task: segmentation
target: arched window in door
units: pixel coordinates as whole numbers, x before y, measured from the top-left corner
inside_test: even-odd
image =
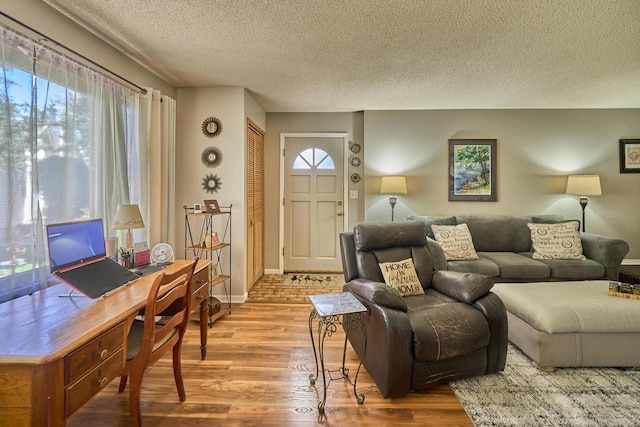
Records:
[[[305,169],[309,170],[314,168],[319,169],[335,169],[334,161],[330,155],[322,149],[316,148],[310,148],[301,152],[296,158],[293,165],[293,169]]]

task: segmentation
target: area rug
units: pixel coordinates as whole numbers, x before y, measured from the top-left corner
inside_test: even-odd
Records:
[[[313,286],[336,287],[341,287],[345,283],[343,274],[315,273],[287,273],[283,285],[288,286]]]
[[[505,372],[462,380],[450,383],[451,387],[475,426],[640,426],[640,373],[636,370],[629,370],[613,368],[559,368],[552,372],[544,372],[532,366],[531,361],[516,347],[509,343]]]

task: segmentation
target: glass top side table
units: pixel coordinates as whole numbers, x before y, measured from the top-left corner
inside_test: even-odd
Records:
[[[327,392],[327,388],[331,381],[339,379],[346,379],[353,387],[354,393],[358,404],[364,404],[365,394],[358,394],[356,388],[358,375],[366,352],[367,333],[362,322],[361,314],[367,311],[366,307],[349,292],[315,295],[309,296],[313,307],[309,319],[309,330],[316,363],[316,373],[309,375],[311,386],[315,384],[321,369],[324,387],[322,400],[318,404],[319,413],[324,413]],[[326,337],[331,337],[337,330],[338,325],[343,325],[345,332],[345,338],[342,359],[342,365],[336,370],[325,369],[324,358],[324,342]],[[346,349],[349,333],[354,330],[360,330],[364,337],[364,351],[353,380],[349,376],[349,369],[345,367]],[[318,337],[317,347],[314,339],[313,324],[314,319],[318,319],[317,331]],[[336,373],[340,376],[333,378],[332,373]]]

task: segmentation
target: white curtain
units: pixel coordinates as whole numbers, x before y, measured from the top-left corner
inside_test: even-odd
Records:
[[[145,226],[146,234],[150,248],[154,245],[161,242],[173,242],[175,235],[175,146],[176,124],[176,101],[167,96],[161,95],[160,91],[146,88],[147,93],[140,98],[140,160],[141,192],[131,199],[139,198]]]
[[[0,302],[46,287],[51,278],[48,274],[44,227],[47,223],[72,221],[87,218],[104,218],[105,235],[114,235],[111,226],[118,204],[142,202],[148,211],[152,200],[142,201],[142,195],[148,195],[152,177],[145,167],[148,154],[144,150],[153,147],[153,140],[141,140],[142,124],[149,126],[140,115],[142,109],[139,91],[122,86],[100,74],[11,30],[0,26],[0,197]],[[152,227],[155,220],[152,216],[146,227]]]

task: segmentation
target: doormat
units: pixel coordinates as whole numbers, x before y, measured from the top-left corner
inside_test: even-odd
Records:
[[[337,287],[341,288],[345,283],[343,274],[315,273],[287,273],[283,286],[308,286]]]

